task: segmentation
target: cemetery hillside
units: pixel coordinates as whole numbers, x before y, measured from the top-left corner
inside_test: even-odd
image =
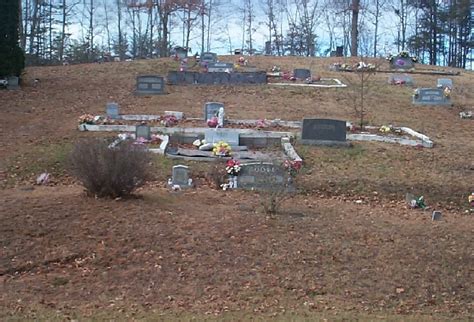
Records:
[[[468,70],[419,64],[402,55],[389,61],[385,59],[291,57],[211,55],[209,63],[168,58],[24,68],[19,89],[0,88],[0,320],[221,320],[390,320],[417,321],[474,319],[474,123],[474,73]]]

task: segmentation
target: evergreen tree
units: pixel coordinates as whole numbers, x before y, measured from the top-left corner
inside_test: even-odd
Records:
[[[0,3],[0,76],[20,76],[21,72],[24,67],[24,54],[18,43],[19,37],[18,38],[19,16],[19,0],[2,0]]]

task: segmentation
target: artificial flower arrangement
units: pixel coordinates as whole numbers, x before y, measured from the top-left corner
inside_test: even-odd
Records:
[[[241,166],[239,161],[232,159],[231,159],[226,162],[226,172],[231,176],[237,176],[239,173],[241,169]]]
[[[392,62],[396,57],[405,58],[410,58],[414,63],[418,62],[418,61],[417,57],[410,57],[410,55],[408,51],[402,51],[396,55],[389,54],[386,59],[390,62]]]
[[[178,123],[178,119],[173,115],[166,115],[162,117],[160,122],[163,126],[168,127],[176,125]]]
[[[84,114],[80,116],[78,120],[79,124],[94,124],[95,116],[94,116],[90,114]]]
[[[271,72],[275,73],[280,72],[281,72],[281,68],[278,66],[275,65],[271,68]]]
[[[449,87],[445,87],[443,92],[445,97],[449,99],[451,96],[451,89]]]
[[[230,156],[231,154],[231,148],[229,144],[223,141],[219,141],[219,142],[214,144],[214,147],[212,151],[213,151],[214,155],[219,156]]]
[[[419,98],[419,90],[417,89],[415,89],[413,95],[414,98],[417,99]]]
[[[283,165],[288,172],[288,174],[292,177],[296,177],[297,174],[300,169],[301,169],[302,165],[302,161],[285,160],[283,164]]]

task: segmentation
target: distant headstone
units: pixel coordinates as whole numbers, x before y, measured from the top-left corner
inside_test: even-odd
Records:
[[[206,121],[210,119],[215,116],[217,117],[219,110],[222,106],[223,109],[224,105],[223,103],[215,102],[206,102],[204,106],[204,120]]]
[[[206,143],[217,143],[220,141],[226,142],[227,143],[231,146],[239,146],[239,133],[232,129],[207,129],[205,132],[205,139]]]
[[[232,63],[216,62],[209,62],[207,66],[207,71],[211,73],[218,72],[227,72],[225,73],[233,72],[234,68],[234,66]]]
[[[306,79],[311,77],[311,71],[308,69],[294,69],[293,76],[298,79]]]
[[[272,54],[272,50],[271,41],[266,41],[265,44],[265,55],[270,55]]]
[[[240,49],[235,49],[234,51],[234,55],[242,55],[242,50]]]
[[[207,64],[212,63],[214,63],[218,61],[217,54],[212,52],[203,52],[200,58],[201,65],[203,63]]]
[[[176,57],[179,59],[183,59],[187,57],[188,51],[186,48],[180,47],[176,47],[175,50]]]
[[[388,82],[391,84],[397,85],[401,85],[414,86],[414,82],[412,77],[408,75],[392,74],[394,75],[390,75]]]
[[[420,88],[416,90],[414,96],[413,94],[413,99],[412,103],[415,105],[451,105],[451,99],[444,94],[444,89],[440,88]]]
[[[301,136],[301,143],[308,145],[349,145],[346,139],[346,123],[345,121],[329,119],[314,119],[305,118],[303,121]]]
[[[8,80],[7,89],[12,90],[20,89],[19,88],[19,77],[15,76],[11,76],[7,78],[7,82]]]
[[[135,137],[137,139],[142,138],[148,140],[151,138],[151,130],[149,126],[147,125],[142,124],[136,126]]]
[[[343,51],[344,47],[342,46],[336,46],[336,52],[335,56],[338,57],[343,57],[344,55]]]
[[[263,190],[286,189],[288,182],[288,175],[285,168],[271,163],[258,162],[256,163],[241,164],[241,169],[237,178],[237,187],[248,190]]]
[[[156,75],[145,75],[137,77],[136,94],[139,95],[154,95],[165,94],[164,89],[164,77]]]
[[[119,106],[118,104],[114,102],[109,102],[111,103],[107,103],[106,108],[106,114],[108,118],[113,119],[119,119]]]
[[[441,211],[433,211],[432,216],[432,221],[436,221],[441,220],[442,215]]]
[[[189,167],[182,165],[175,165],[177,166],[173,166],[172,173],[172,184],[180,186],[182,188],[190,187],[192,185],[192,181],[190,181],[189,174]]]
[[[441,78],[437,80],[437,87],[442,88],[446,88],[452,89],[453,87],[453,83],[452,79],[446,78]]]
[[[390,67],[393,69],[401,69],[405,70],[414,68],[414,63],[412,59],[413,58],[407,57],[396,56],[391,60]]]

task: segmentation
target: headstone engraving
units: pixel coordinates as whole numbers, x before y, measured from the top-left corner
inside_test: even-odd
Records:
[[[164,94],[164,79],[162,76],[154,75],[145,75],[137,77],[137,84],[136,95],[155,95]]]
[[[286,189],[289,184],[288,179],[288,175],[286,171],[283,167],[271,163],[260,162],[241,164],[241,169],[237,178],[237,187],[248,190],[263,190]]]
[[[144,124],[136,125],[135,138],[138,139],[140,138],[148,140],[151,138],[151,130],[149,126]]]
[[[216,115],[217,118],[220,108],[224,108],[224,104],[219,102],[206,102],[204,106],[204,120],[207,121]]]
[[[221,141],[228,143],[231,146],[239,146],[239,133],[231,129],[209,129],[205,131],[205,139],[206,143],[217,143]]]
[[[408,75],[394,74],[395,75],[390,75],[388,82],[391,84],[397,85],[401,85],[414,86],[414,82],[412,77]]]
[[[113,119],[119,119],[119,108],[118,104],[114,102],[109,102],[111,103],[107,103],[106,108],[106,114],[108,118]]]
[[[401,69],[406,70],[414,68],[414,63],[411,57],[408,57],[394,56],[390,63],[390,67],[393,69]]]
[[[329,119],[316,119],[305,118],[303,121],[301,136],[301,143],[309,145],[348,145],[346,138],[346,123],[345,121]]]
[[[412,103],[415,105],[450,105],[451,103],[450,97],[446,95],[444,89],[440,88],[418,88],[415,92]]]
[[[181,188],[185,188],[191,186],[192,182],[189,177],[189,168],[188,166],[180,165],[175,165],[177,166],[173,166],[172,173],[172,184],[180,186]]]
[[[446,88],[452,89],[453,87],[453,83],[452,79],[446,78],[441,78],[437,80],[437,87],[442,88]]]
[[[311,77],[311,71],[308,69],[294,69],[293,76],[298,79],[306,79]]]
[[[233,72],[234,68],[234,66],[232,63],[216,62],[209,62],[207,66],[207,71],[211,73],[218,72],[224,72],[228,73]]]

